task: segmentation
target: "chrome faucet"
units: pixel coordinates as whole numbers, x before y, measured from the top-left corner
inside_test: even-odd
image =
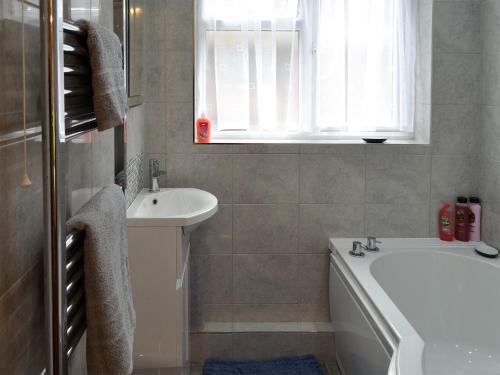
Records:
[[[368,237],[367,238],[367,243],[365,247],[363,248],[367,251],[376,252],[380,250],[377,244],[378,244],[382,243],[375,238],[377,237],[370,236]]]
[[[150,187],[150,192],[156,192],[160,191],[159,182],[160,177],[164,176],[168,173],[166,172],[168,171],[160,170],[160,161],[157,159],[150,159],[149,161],[149,165]]]
[[[361,257],[365,256],[365,253],[363,251],[363,246],[361,242],[359,241],[354,241],[353,243],[353,247],[352,251],[349,252],[350,255],[356,257]]]

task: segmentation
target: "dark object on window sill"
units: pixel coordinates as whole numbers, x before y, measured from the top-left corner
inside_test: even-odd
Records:
[[[381,144],[386,142],[387,140],[387,138],[363,138],[364,141],[369,144]]]

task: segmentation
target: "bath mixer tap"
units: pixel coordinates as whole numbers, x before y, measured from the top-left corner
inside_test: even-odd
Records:
[[[377,237],[372,236],[368,236],[367,239],[367,243],[365,247],[364,245],[364,249],[367,251],[375,252],[380,251],[379,247],[376,245],[382,243],[375,238]]]
[[[356,257],[361,257],[365,256],[365,253],[363,251],[363,246],[361,242],[359,241],[354,241],[353,243],[353,247],[352,251],[349,252],[350,255]]]
[[[160,191],[159,182],[160,177],[164,176],[168,173],[166,172],[168,171],[160,170],[160,161],[157,159],[150,159],[149,161],[149,165],[150,187],[150,192],[158,192]]]

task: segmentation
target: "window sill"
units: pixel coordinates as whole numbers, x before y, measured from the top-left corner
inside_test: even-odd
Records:
[[[333,139],[327,140],[323,139],[319,140],[306,140],[308,139],[298,140],[288,139],[284,140],[268,139],[270,140],[262,139],[257,140],[247,139],[237,139],[233,138],[229,139],[218,138],[216,139],[212,139],[210,143],[199,143],[196,139],[194,143],[201,146],[206,145],[235,145],[258,144],[265,144],[269,145],[276,144],[287,144],[298,145],[302,144],[309,145],[333,145],[337,144],[342,145],[358,145],[369,144],[361,139]],[[407,139],[390,139],[381,144],[371,144],[380,146],[387,145],[430,145],[429,140]]]

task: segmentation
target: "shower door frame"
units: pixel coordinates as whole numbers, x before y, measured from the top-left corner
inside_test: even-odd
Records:
[[[46,330],[46,349],[47,367],[43,375],[68,375],[68,359],[66,333],[67,318],[66,303],[66,225],[67,215],[65,162],[67,137],[65,128],[64,89],[64,13],[63,0],[42,0],[41,5],[41,43],[42,89],[41,102],[43,111],[42,118],[44,209],[44,227],[45,235],[44,258],[45,320]],[[115,130],[115,177],[122,169],[126,171],[126,133],[125,126],[117,126]],[[121,16],[125,28],[126,7],[124,5]],[[124,28],[122,43],[127,46],[127,34]],[[127,71],[127,60],[124,52],[124,75]]]

